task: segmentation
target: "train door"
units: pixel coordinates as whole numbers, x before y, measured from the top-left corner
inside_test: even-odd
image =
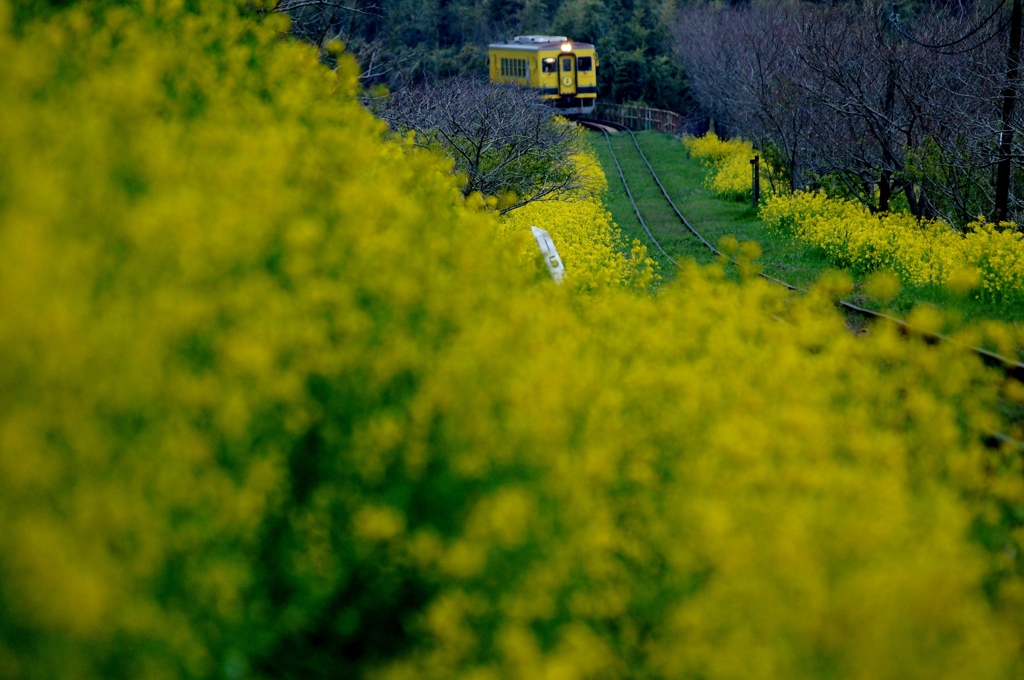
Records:
[[[575,55],[569,54],[562,54],[559,58],[559,95],[576,95],[576,59]]]

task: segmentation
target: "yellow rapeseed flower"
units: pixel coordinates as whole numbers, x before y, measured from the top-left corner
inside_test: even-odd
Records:
[[[1013,432],[1002,407],[1017,389],[954,344],[929,345],[881,323],[863,338],[852,335],[829,299],[850,286],[837,275],[802,297],[755,278],[730,279],[721,266],[689,266],[652,296],[653,265],[641,243],[626,243],[595,192],[525,207],[500,218],[482,195],[464,201],[450,162],[396,139],[358,103],[358,64],[342,53],[334,70],[320,63],[318,50],[280,34],[288,19],[222,0],[48,6],[42,17],[0,0],[0,253],[0,677],[153,678],[337,677],[436,680],[658,678],[1014,678],[1021,667],[1024,486],[1019,451],[985,446],[995,433]],[[781,227],[818,239],[838,257],[925,279],[977,265],[984,290],[1015,291],[1018,238],[982,224],[964,240],[980,250],[959,259],[922,246],[948,238],[906,222],[914,259],[901,258],[870,217],[816,195],[799,195],[765,207]],[[550,231],[566,263],[566,286],[534,269],[531,224]],[[994,349],[1020,342],[1020,331],[995,323],[968,331]],[[574,162],[602,182],[594,156],[583,154]],[[737,256],[753,267],[757,248],[737,242]]]

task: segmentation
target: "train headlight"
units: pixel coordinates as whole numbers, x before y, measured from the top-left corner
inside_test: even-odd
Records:
[[[570,52],[572,48],[572,46],[571,42],[564,42],[561,46],[561,51],[564,52]]]

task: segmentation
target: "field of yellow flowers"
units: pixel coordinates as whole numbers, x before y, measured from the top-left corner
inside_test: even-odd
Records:
[[[790,195],[770,197],[764,204],[760,214],[770,228],[788,234],[825,251],[835,264],[860,272],[883,270],[893,272],[905,283],[916,286],[933,285],[977,290],[977,296],[995,302],[1020,300],[1024,295],[1024,235],[1015,229],[1001,229],[983,220],[971,224],[965,234],[959,234],[940,221],[919,221],[910,214],[898,212],[876,215],[852,201],[829,198],[820,192],[797,192]]]
[[[768,194],[759,214],[770,229],[822,250],[835,265],[862,274],[878,271],[894,273],[905,284],[912,286],[941,286],[964,292],[975,291],[978,298],[991,302],[1018,301],[1024,298],[1024,234],[1013,228],[1001,228],[982,219],[970,224],[963,235],[939,220],[921,221],[904,212],[873,214],[858,202],[830,197],[820,191],[799,191],[789,194]],[[721,140],[713,132],[699,138],[689,137],[682,140],[692,157],[701,159],[708,167],[707,187],[723,198],[750,197],[750,175],[749,160],[755,152],[750,144],[742,140]]]
[[[394,139],[357,101],[357,66],[343,55],[335,72],[318,63],[317,51],[288,38],[282,16],[228,0],[165,0],[53,7],[0,0],[0,254],[0,678],[449,678],[966,679],[1020,677],[1024,636],[1024,479],[1019,451],[981,446],[986,433],[1024,434],[999,409],[1024,393],[951,344],[932,347],[880,325],[862,339],[847,333],[827,282],[800,299],[757,279],[730,282],[719,267],[689,268],[655,297],[644,290],[652,273],[639,246],[626,257],[599,205],[541,205],[503,221],[463,197],[446,161]],[[565,286],[538,275],[517,232],[535,220],[554,234],[568,268]],[[991,325],[987,332],[1008,343],[1010,329]]]
[[[584,189],[556,201],[538,201],[506,214],[502,219],[499,228],[499,237],[519,253],[525,267],[540,255],[529,228],[536,225],[550,233],[567,268],[567,283],[579,291],[600,290],[610,287],[626,287],[642,290],[647,288],[656,277],[654,261],[648,257],[646,247],[636,240],[627,245],[618,226],[614,223],[602,200],[607,188],[607,180],[592,150],[582,150],[572,159],[577,171],[586,179]],[[541,276],[548,276],[544,268]]]
[[[712,131],[700,137],[687,136],[683,138],[683,143],[690,156],[700,160],[709,170],[705,184],[708,188],[721,197],[734,200],[749,199],[752,191],[752,171],[750,161],[757,153],[750,142],[740,139],[721,139]],[[767,181],[761,181],[761,193],[766,196],[771,194],[771,184]],[[771,173],[766,160],[762,158],[763,172],[766,176]]]

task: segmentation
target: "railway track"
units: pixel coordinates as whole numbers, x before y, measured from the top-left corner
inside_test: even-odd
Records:
[[[665,200],[671,208],[682,227],[712,253],[736,265],[740,264],[711,244],[677,207],[640,146],[634,133],[626,127],[609,121],[583,118],[578,120],[579,124],[603,134],[627,196],[640,223],[651,242],[675,267],[681,269],[685,266],[671,255],[653,233],[641,212],[632,193],[621,164],[609,138],[609,130],[628,134],[636,150]],[[962,344],[945,335],[917,329],[898,317],[868,309],[844,300],[838,300],[836,304],[846,313],[869,319],[885,320],[894,324],[904,333],[918,335],[931,343],[946,342],[958,345]],[[1002,370],[1006,376],[1024,382],[1024,363],[977,346],[963,346],[978,356],[988,365]],[[760,272],[762,278],[800,294],[807,293],[805,289]],[[1010,441],[1003,435],[995,434],[999,441]]]

